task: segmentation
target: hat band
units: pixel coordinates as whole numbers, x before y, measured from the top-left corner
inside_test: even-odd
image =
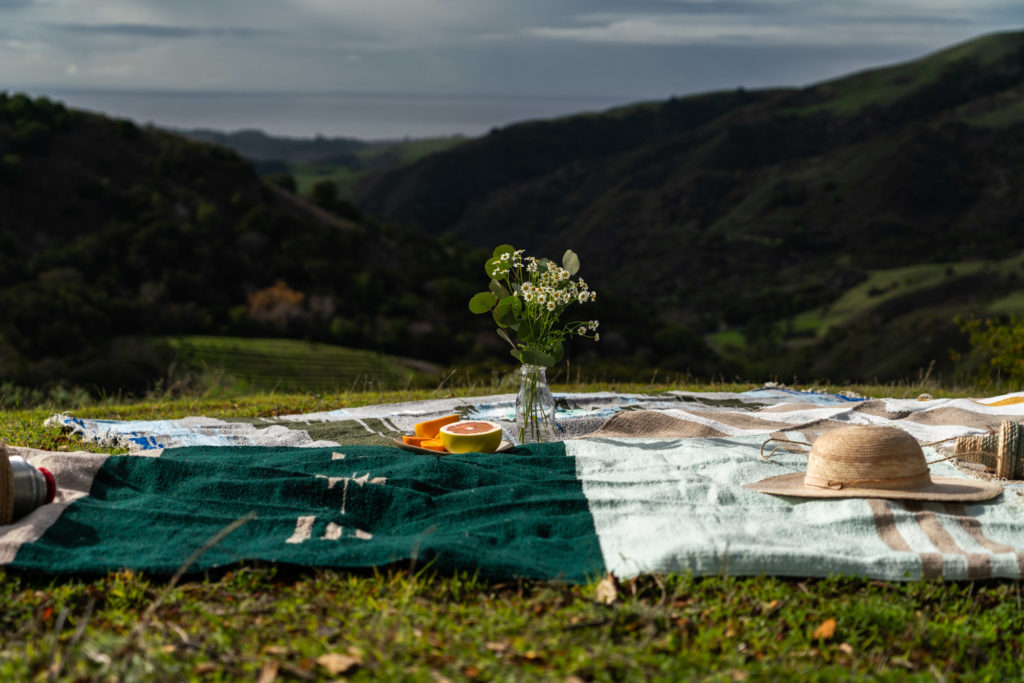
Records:
[[[887,490],[897,490],[911,488],[922,488],[931,484],[930,473],[926,472],[908,476],[879,479],[859,479],[839,481],[805,474],[804,482],[806,486],[836,490],[840,490],[846,487],[858,487],[864,484],[870,484],[872,488]]]

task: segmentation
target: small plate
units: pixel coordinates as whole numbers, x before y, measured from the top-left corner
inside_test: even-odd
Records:
[[[393,440],[401,449],[416,453],[425,454],[436,455],[440,456],[454,454],[446,451],[442,452],[407,444],[399,438]],[[514,447],[511,442],[503,440],[494,453],[500,453],[511,449]]]

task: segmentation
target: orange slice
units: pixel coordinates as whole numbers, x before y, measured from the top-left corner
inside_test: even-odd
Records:
[[[441,440],[439,439],[426,439],[421,441],[419,445],[420,447],[440,452],[447,452]]]
[[[414,427],[415,435],[430,438],[436,438],[439,432],[441,427],[459,421],[459,415],[449,415],[447,416],[433,419],[415,424]]]

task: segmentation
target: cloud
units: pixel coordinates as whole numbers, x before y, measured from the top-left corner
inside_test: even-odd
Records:
[[[49,24],[52,28],[76,34],[92,34],[122,36],[173,38],[214,37],[220,38],[227,37],[247,38],[271,35],[275,31],[242,27],[204,27],[125,23],[92,24],[62,23],[60,24]]]
[[[804,83],[915,56],[991,31],[1024,24],[1022,0],[630,0],[220,0],[106,0],[90,3],[79,0],[0,0],[0,83],[18,87],[55,86],[253,91],[274,90],[584,95],[644,98],[725,87]]]
[[[878,45],[885,44],[935,45],[959,37],[975,17],[962,6],[940,13],[928,13],[913,0],[889,3],[883,6],[870,2],[849,4],[834,1],[746,2],[742,0],[719,2],[692,0],[650,0],[627,11],[581,13],[554,25],[535,25],[520,30],[518,35],[529,38],[572,42],[658,46],[689,44],[835,45],[840,44]],[[978,3],[994,11],[999,7],[998,3]]]

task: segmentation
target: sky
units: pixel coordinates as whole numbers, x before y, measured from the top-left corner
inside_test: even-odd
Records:
[[[68,101],[78,92],[186,91],[204,93],[356,93],[380,97],[414,94],[461,99],[484,96],[518,98],[524,113],[533,98],[540,116],[562,99],[564,108],[654,99],[713,90],[807,84],[859,70],[913,58],[991,31],[1024,29],[1024,3],[1020,0],[97,0],[0,0],[0,90],[63,94]],[[156,120],[161,118],[159,103],[149,105]],[[125,112],[135,118],[145,118],[145,112]]]

